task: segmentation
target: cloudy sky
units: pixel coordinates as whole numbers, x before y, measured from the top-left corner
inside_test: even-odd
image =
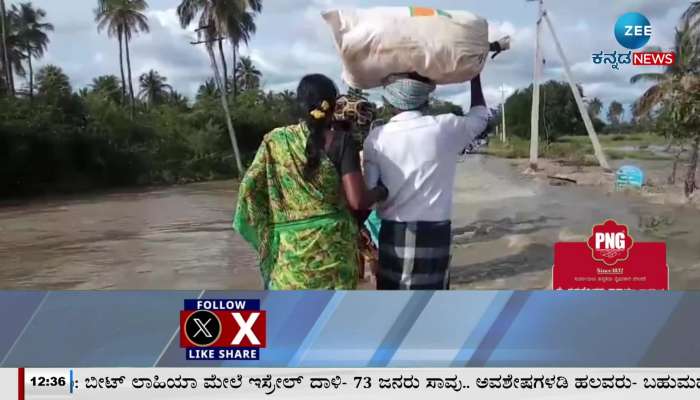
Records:
[[[651,21],[654,31],[650,45],[668,47],[672,44],[673,30],[689,0],[547,0],[546,5],[571,64],[576,80],[582,83],[587,97],[597,96],[607,103],[615,99],[630,105],[646,87],[629,85],[629,77],[641,69],[629,65],[615,71],[604,65],[593,65],[590,54],[600,51],[622,50],[613,35],[613,27],[617,17],[626,12],[635,11],[645,14]],[[301,76],[307,73],[320,72],[331,76],[340,84],[341,66],[328,29],[319,14],[324,10],[340,7],[405,6],[415,2],[403,0],[263,0],[264,10],[257,20],[258,32],[248,48],[241,51],[249,54],[263,73],[265,87],[272,90],[293,89]],[[41,62],[60,65],[69,74],[75,87],[86,86],[96,75],[119,74],[117,41],[97,32],[92,13],[97,0],[33,0],[33,4],[47,10],[49,21],[55,25],[47,55]],[[137,37],[132,44],[132,59],[135,83],[139,74],[154,68],[165,75],[177,90],[191,96],[211,72],[203,46],[194,47],[189,44],[194,34],[179,27],[175,11],[179,0],[149,0],[151,33]],[[489,20],[492,40],[508,33],[513,39],[513,50],[500,56],[488,64],[484,72],[487,100],[494,105],[500,102],[500,87],[509,92],[528,85],[532,79],[534,51],[534,23],[536,16],[536,4],[520,0],[465,0],[459,2],[459,8],[477,13]],[[562,67],[550,37],[545,34],[546,78],[564,79]],[[467,84],[439,88],[439,96],[468,107]],[[420,5],[450,10],[456,8],[453,0],[421,0]],[[9,0],[11,5],[19,0]]]

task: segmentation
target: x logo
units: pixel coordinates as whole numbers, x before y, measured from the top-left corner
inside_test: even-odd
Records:
[[[184,333],[186,338],[194,345],[203,347],[210,346],[218,340],[221,334],[222,329],[221,322],[215,314],[206,310],[200,310],[191,314],[187,319],[184,326]]]
[[[258,319],[261,313],[254,312],[250,314],[250,316],[246,321],[240,313],[232,313],[233,318],[239,326],[239,330],[233,339],[231,345],[240,345],[244,338],[248,338],[251,344],[252,345],[257,346],[261,344],[260,341],[253,331],[253,327],[255,323]]]
[[[212,338],[213,336],[207,328],[207,325],[213,320],[209,319],[204,323],[198,318],[193,318],[194,322],[199,328],[195,334],[191,337],[196,337],[201,333],[207,338]]]

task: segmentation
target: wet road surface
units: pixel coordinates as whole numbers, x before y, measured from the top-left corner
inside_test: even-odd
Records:
[[[46,200],[35,200],[19,205],[0,205],[0,289],[51,289],[55,290],[102,289],[261,289],[255,255],[249,247],[230,227],[236,197],[234,181],[220,181],[176,187],[147,189]],[[609,217],[628,224],[637,241],[668,240],[672,289],[700,289],[700,212],[689,208],[654,205],[622,195],[608,195],[592,188],[555,187],[520,176],[508,160],[473,156],[460,165],[456,188],[454,217],[455,241],[452,264],[453,285],[454,289],[544,289],[550,285],[553,243],[562,240],[585,240],[592,226]],[[656,221],[657,230],[647,230],[648,221]]]

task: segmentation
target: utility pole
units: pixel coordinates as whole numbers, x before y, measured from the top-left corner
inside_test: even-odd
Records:
[[[610,172],[611,170],[599,141],[589,114],[585,106],[578,88],[575,82],[567,59],[551,22],[545,10],[543,16],[552,35],[555,45],[560,57],[563,61],[564,69],[567,79],[572,91],[580,113],[594,148],[594,153],[600,165],[605,171]]]
[[[529,1],[538,1],[538,10],[536,44],[534,70],[533,94],[531,126],[530,169],[534,171],[538,169],[539,128],[540,83],[542,74],[543,63],[542,48],[543,22],[546,22],[555,44],[559,56],[564,66],[564,71],[585,126],[593,146],[595,155],[600,165],[606,172],[610,172],[611,170],[597,136],[594,127],[577,86],[567,59],[553,26],[544,7],[543,0],[526,0]]]
[[[199,41],[191,42],[192,45],[205,44],[210,60],[212,69],[214,73],[214,78],[218,89],[219,89],[222,107],[224,111],[227,127],[232,145],[236,162],[238,172],[241,179],[243,176],[244,172],[237,140],[231,116],[225,87],[222,81],[218,65],[215,56],[213,48],[214,43],[222,39],[223,38],[213,38],[209,32],[205,32],[205,40]],[[208,26],[197,28],[196,32],[200,32],[209,28]]]
[[[540,93],[540,81],[541,77],[543,60],[542,53],[542,20],[544,9],[543,0],[538,0],[538,12],[536,32],[536,44],[534,65],[533,92],[531,123],[530,159],[529,163],[531,171],[536,171],[538,167],[539,133],[539,115]]]
[[[501,111],[502,117],[502,134],[501,138],[504,143],[507,141],[506,130],[506,124],[505,103],[506,102],[505,95],[505,89],[503,85],[502,85],[500,90],[502,95]]]

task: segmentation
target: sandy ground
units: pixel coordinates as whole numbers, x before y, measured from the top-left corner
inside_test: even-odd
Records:
[[[32,201],[27,204],[0,207],[0,289],[240,289],[261,290],[254,252],[229,228],[236,195],[234,182],[225,181],[166,188],[145,189],[87,196]],[[554,187],[546,176],[523,176],[521,165],[508,160],[472,155],[460,165],[456,184],[453,228],[455,233],[452,267],[452,282],[455,289],[541,289],[549,287],[554,243],[563,240],[584,240],[594,225],[610,217],[629,225],[636,240],[663,240],[668,242],[672,289],[700,289],[700,212],[687,205],[656,204],[643,195],[615,193],[604,180],[593,186],[570,185]],[[362,289],[372,289],[372,282],[364,282]]]

